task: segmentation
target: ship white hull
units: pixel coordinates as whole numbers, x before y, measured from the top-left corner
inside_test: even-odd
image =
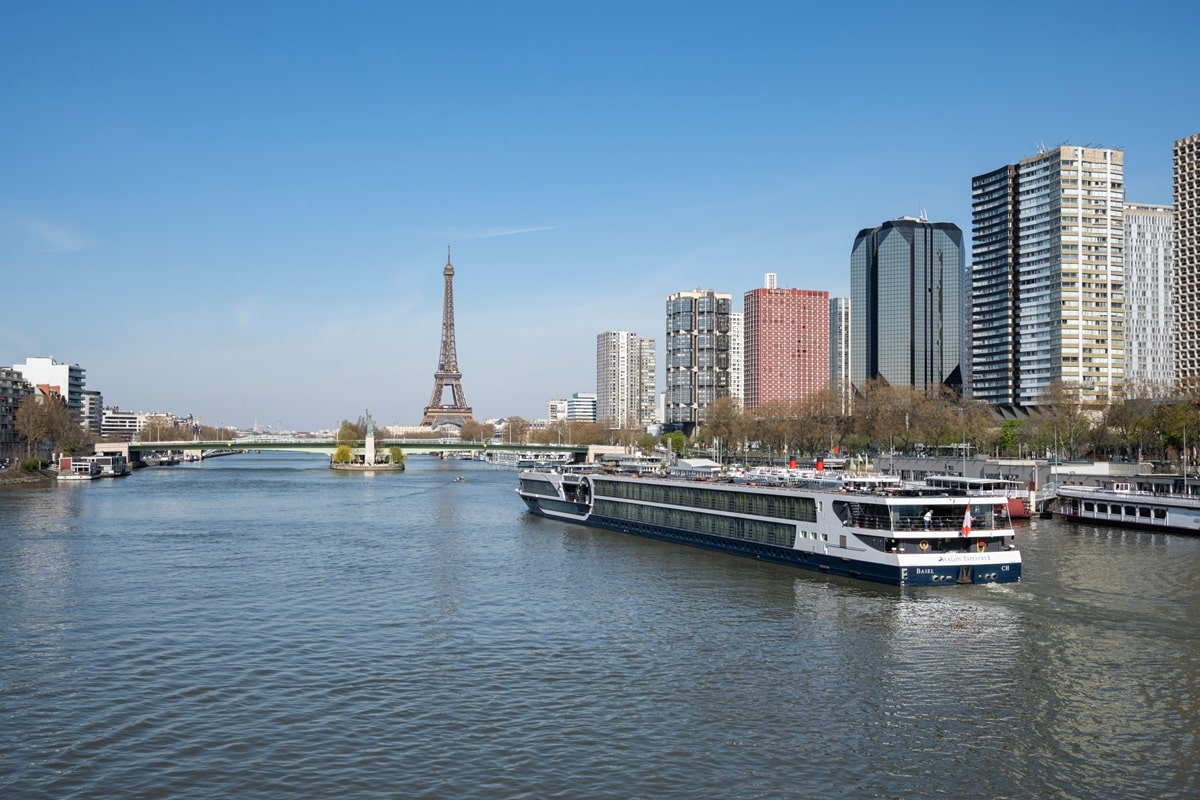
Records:
[[[802,567],[822,572],[905,586],[1019,581],[1022,558],[1011,542],[1012,528],[989,528],[964,538],[959,530],[947,531],[944,521],[962,516],[965,506],[961,501],[940,498],[942,529],[925,533],[916,518],[898,521],[896,530],[879,530],[877,517],[856,521],[846,510],[866,503],[867,499],[843,494],[731,486],[729,490],[756,494],[760,503],[773,492],[792,498],[803,495],[817,510],[816,518],[802,523],[763,516],[777,531],[795,527],[786,545],[706,532],[703,527],[721,528],[721,519],[746,519],[748,515],[699,509],[717,505],[700,497],[699,505],[673,508],[666,504],[630,503],[613,507],[626,516],[639,516],[629,505],[639,505],[659,509],[644,516],[670,518],[673,511],[685,524],[667,524],[601,513],[593,501],[594,481],[581,491],[579,481],[541,473],[524,473],[520,495],[532,512],[543,517]],[[714,484],[695,483],[697,493],[717,491]],[[918,511],[934,500],[922,498],[915,505]]]

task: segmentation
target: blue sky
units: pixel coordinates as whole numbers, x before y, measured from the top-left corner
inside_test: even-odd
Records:
[[[1172,142],[1200,130],[1200,73],[1193,48],[1200,12],[1190,3],[831,4],[815,11],[793,2],[589,3],[59,2],[8,4],[0,28],[0,298],[0,365],[46,355],[87,368],[88,386],[125,409],[196,414],[208,423],[318,430],[369,410],[381,424],[415,424],[430,397],[438,351],[445,247],[453,246],[458,356],[465,392],[478,417],[544,417],[546,400],[594,389],[595,334],[619,328],[663,340],[665,296],[701,286],[741,296],[775,271],[781,285],[849,295],[849,251],[858,230],[921,211],[970,231],[970,178],[1062,142],[1124,149],[1128,201],[1170,203]]]

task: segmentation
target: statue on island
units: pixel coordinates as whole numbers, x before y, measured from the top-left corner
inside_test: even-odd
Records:
[[[405,457],[400,448],[394,444],[388,448],[385,460],[376,462],[375,422],[368,409],[360,420],[365,426],[365,442],[360,454],[354,452],[353,443],[340,443],[330,462],[331,469],[345,471],[376,472],[403,472],[405,468]]]

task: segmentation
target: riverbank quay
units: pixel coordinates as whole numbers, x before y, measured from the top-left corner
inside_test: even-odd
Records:
[[[45,483],[52,483],[56,481],[56,474],[48,470],[40,470],[28,471],[11,467],[0,472],[0,485],[38,484]]]

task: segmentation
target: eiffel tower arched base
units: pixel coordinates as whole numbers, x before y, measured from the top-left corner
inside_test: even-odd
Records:
[[[471,408],[462,408],[434,406],[425,408],[423,417],[420,426],[435,429],[451,426],[460,430],[464,424],[473,420]]]

